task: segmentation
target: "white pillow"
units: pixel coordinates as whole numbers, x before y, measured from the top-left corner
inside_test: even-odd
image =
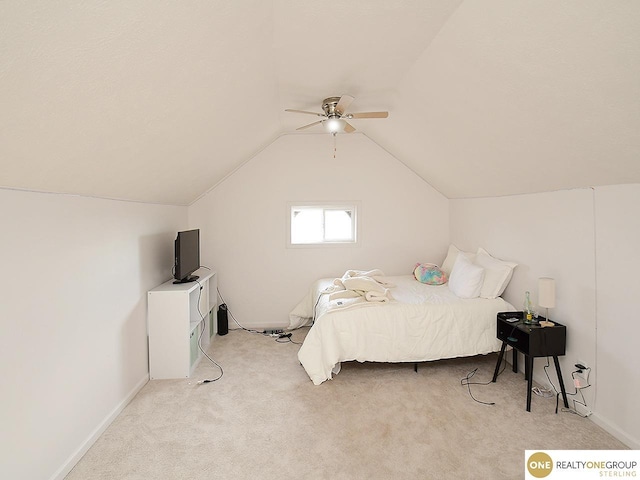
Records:
[[[491,299],[499,297],[503,293],[512,277],[514,268],[518,265],[517,263],[502,261],[491,256],[487,251],[482,248],[478,248],[475,260],[476,265],[481,266],[485,271],[484,279],[481,291],[479,296],[483,298],[487,298]]]
[[[456,260],[449,279],[449,289],[458,297],[467,299],[478,297],[481,291],[485,274],[484,269],[481,267],[472,263],[464,254],[457,256]]]
[[[475,254],[470,252],[464,252],[458,249],[455,245],[451,244],[449,247],[447,255],[441,267],[441,271],[442,269],[449,277],[451,273],[454,266],[459,253],[463,254],[469,259],[473,262]]]

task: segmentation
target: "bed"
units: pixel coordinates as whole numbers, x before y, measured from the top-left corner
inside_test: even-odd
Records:
[[[456,278],[453,270],[449,282],[441,285],[429,285],[416,280],[415,275],[391,276],[383,278],[389,285],[390,301],[360,302],[337,308],[327,291],[337,279],[322,279],[315,282],[306,297],[295,307],[290,316],[290,328],[312,325],[298,353],[298,359],[314,384],[319,385],[339,373],[342,362],[350,361],[369,362],[420,362],[493,353],[500,350],[501,343],[496,336],[496,314],[502,311],[515,311],[514,307],[496,294],[495,289],[488,299],[477,295],[471,298],[460,298],[448,284]],[[481,282],[491,280],[491,272],[484,271]],[[509,274],[503,286],[511,279]]]

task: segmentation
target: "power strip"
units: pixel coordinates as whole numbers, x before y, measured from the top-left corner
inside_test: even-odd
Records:
[[[581,416],[583,417],[587,417],[591,415],[592,413],[590,409],[586,406],[581,403],[574,400],[573,402],[575,411]]]
[[[281,329],[270,329],[268,330],[264,330],[264,334],[272,336],[278,336],[285,332]]]

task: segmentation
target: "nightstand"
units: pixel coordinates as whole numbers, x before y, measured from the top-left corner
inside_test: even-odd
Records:
[[[556,371],[565,407],[569,407],[558,357],[565,354],[566,342],[566,327],[554,321],[555,326],[543,327],[537,324],[526,324],[523,320],[523,312],[498,312],[497,317],[497,338],[503,342],[492,381],[496,382],[507,344],[513,348],[513,371],[517,373],[517,351],[523,353],[525,357],[525,378],[527,382],[527,397],[526,410],[530,413],[533,370],[534,358],[552,356],[554,361]],[[545,317],[537,317],[542,321]]]

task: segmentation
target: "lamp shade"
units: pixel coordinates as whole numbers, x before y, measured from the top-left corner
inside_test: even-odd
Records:
[[[345,121],[337,117],[330,117],[329,119],[325,121],[325,126],[327,130],[331,133],[336,133],[344,129]]]
[[[553,278],[543,277],[538,279],[538,302],[539,306],[546,308],[554,308],[556,299],[555,294],[555,281]]]

